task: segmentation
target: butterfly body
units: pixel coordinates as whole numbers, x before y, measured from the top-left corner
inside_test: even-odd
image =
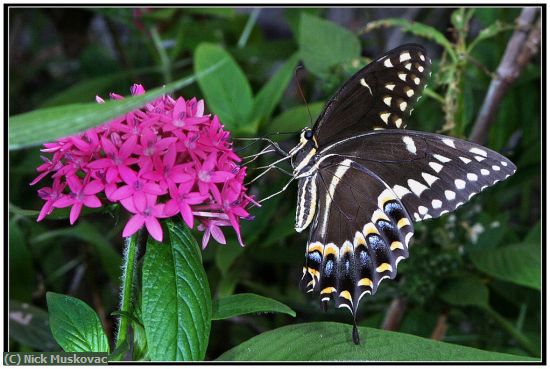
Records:
[[[418,45],[405,45],[390,51],[359,71],[346,82],[329,101],[313,127],[302,130],[298,145],[289,152],[293,169],[293,177],[298,180],[298,193],[295,228],[299,233],[309,228],[309,238],[306,248],[301,286],[304,291],[318,293],[324,310],[330,300],[337,306],[349,309],[355,318],[360,301],[364,296],[375,294],[382,280],[396,278],[398,263],[408,257],[414,222],[439,217],[455,209],[486,188],[506,178],[515,172],[516,166],[505,157],[489,149],[457,138],[405,129],[413,105],[420,97],[430,73],[430,62],[423,47]],[[359,338],[355,327],[352,340],[358,344]]]

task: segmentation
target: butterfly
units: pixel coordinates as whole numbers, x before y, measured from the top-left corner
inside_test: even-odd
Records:
[[[391,50],[354,74],[335,94],[328,102],[312,128],[304,128],[301,132],[298,144],[288,152],[292,167],[292,180],[298,181],[298,191],[295,224],[297,233],[309,229],[301,287],[307,293],[318,293],[322,309],[326,310],[329,301],[334,301],[336,307],[349,309],[354,319],[353,342],[359,344],[356,316],[361,299],[366,295],[374,295],[382,280],[395,278],[399,262],[408,257],[414,223],[441,216],[454,210],[487,187],[507,178],[515,172],[516,166],[504,156],[482,146],[460,139],[432,133],[407,130],[407,120],[413,110],[413,105],[421,96],[430,75],[431,61],[422,45],[408,44]]]

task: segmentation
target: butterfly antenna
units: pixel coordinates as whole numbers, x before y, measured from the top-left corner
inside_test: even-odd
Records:
[[[303,101],[305,105],[309,116],[310,122],[310,126],[314,125],[313,124],[312,117],[309,107],[309,106],[306,99],[302,89],[300,83],[298,79],[298,72],[301,68],[302,70],[304,66],[300,65],[295,69],[295,78],[298,89]]]

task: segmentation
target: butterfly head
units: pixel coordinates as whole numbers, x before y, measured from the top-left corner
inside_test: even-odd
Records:
[[[307,170],[315,161],[314,157],[317,152],[318,146],[317,140],[313,132],[310,128],[304,128],[301,133],[299,142],[290,152],[292,163],[294,170],[294,174],[297,175]]]

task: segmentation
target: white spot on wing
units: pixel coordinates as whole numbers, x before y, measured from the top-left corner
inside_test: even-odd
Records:
[[[443,138],[442,141],[445,145],[450,146],[448,147],[456,148],[454,142],[455,141],[449,138]]]
[[[479,156],[476,155],[475,158],[478,162],[480,162],[486,159],[485,157]]]
[[[413,80],[416,85],[419,85],[420,83],[420,79],[418,77],[414,77],[414,78]]]
[[[411,63],[407,63],[405,66],[406,69],[411,70],[412,63],[411,65]]]
[[[385,124],[388,124],[388,119],[390,115],[390,113],[386,112],[380,114],[381,119],[383,120]]]
[[[403,62],[407,60],[411,59],[410,53],[408,52],[404,52],[400,54],[400,62]]]
[[[371,95],[373,95],[372,91],[370,87],[366,82],[364,78],[361,78],[360,83],[363,86],[368,88]]]
[[[410,240],[412,238],[413,234],[413,232],[409,232],[405,237],[405,244],[408,248]]]
[[[432,155],[439,161],[443,163],[446,163],[451,161],[452,160],[444,156],[437,154]]]
[[[419,58],[423,61],[425,61],[425,58],[423,54],[419,53]]]
[[[478,177],[476,174],[472,173],[467,173],[467,179],[471,181],[477,181]]]
[[[447,200],[451,201],[455,199],[456,195],[456,193],[455,192],[450,190],[446,190],[445,192],[445,196]]]
[[[484,169],[484,168],[480,170],[481,174],[485,176],[489,175],[490,173],[490,171],[486,169]]]
[[[508,165],[505,161],[501,161],[501,165],[505,167]]]
[[[433,199],[431,203],[433,208],[436,209],[441,208],[442,204],[442,202],[438,199]]]
[[[500,171],[500,167],[496,165],[494,165],[493,164],[492,169],[496,171]]]
[[[443,167],[441,164],[434,162],[429,162],[429,166],[436,172],[439,173]]]
[[[466,164],[470,163],[472,161],[469,159],[461,156],[460,159],[460,160]]]
[[[422,176],[428,185],[431,186],[435,181],[439,179],[439,178],[428,173],[423,172],[422,175]]]
[[[395,84],[386,84],[385,87],[387,89],[393,91],[393,90],[395,86]]]
[[[419,206],[418,209],[419,213],[422,215],[424,215],[428,213],[428,208],[427,208],[423,206]]]
[[[402,124],[402,120],[401,118],[397,118],[395,121],[395,125],[399,128],[400,128]]]
[[[406,91],[405,92],[406,94],[409,98],[414,95],[414,90],[408,87],[406,87]]]
[[[399,185],[395,185],[394,187],[393,185],[393,190],[395,193],[400,199],[404,197],[406,194],[410,194],[411,193],[408,189],[404,187]]]
[[[418,65],[417,68],[419,72],[423,72],[424,71],[424,67],[420,65]]]
[[[415,195],[419,197],[422,193],[424,191],[428,189],[428,187],[421,183],[413,179],[409,179],[407,182],[407,183],[409,187]]]
[[[406,81],[406,73],[398,73],[398,76],[402,81]]]
[[[461,189],[460,190],[465,188],[466,182],[464,180],[460,179],[455,179],[455,181],[454,182],[457,189]]]
[[[388,68],[394,67],[393,66],[393,64],[392,64],[390,59],[388,58],[384,61],[383,65]]]
[[[402,140],[406,145],[407,150],[412,153],[415,154],[416,154],[416,147],[412,138],[408,136],[404,136],[402,139]]]
[[[472,153],[477,154],[482,156],[487,157],[487,153],[486,151],[476,147],[474,147],[469,150]]]
[[[383,100],[386,105],[391,107],[391,103],[392,97],[388,96],[387,96],[383,98]]]
[[[403,101],[403,103],[402,101],[399,105],[401,111],[405,111],[406,107],[407,107],[407,103]]]

